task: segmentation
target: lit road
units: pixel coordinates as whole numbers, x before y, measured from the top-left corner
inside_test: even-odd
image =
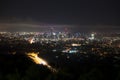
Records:
[[[31,59],[32,59],[34,63],[39,64],[46,66],[53,72],[57,72],[57,70],[51,67],[46,61],[39,57],[38,58],[38,54],[33,52],[31,53],[27,53],[27,56]]]

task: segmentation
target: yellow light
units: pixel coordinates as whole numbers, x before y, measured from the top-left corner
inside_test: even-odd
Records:
[[[48,67],[51,71],[56,72],[57,72],[57,70],[51,67],[46,61],[39,57],[38,58],[38,54],[33,52],[34,53],[27,53],[27,56],[33,60],[33,62],[35,62],[37,64],[41,64]]]
[[[37,56],[39,55],[35,53],[29,53],[27,54],[29,58],[30,57],[36,64],[40,64],[47,65],[47,62],[41,58]]]

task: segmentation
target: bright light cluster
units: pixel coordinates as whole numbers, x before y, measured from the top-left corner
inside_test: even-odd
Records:
[[[39,57],[38,58],[38,54],[34,53],[29,53],[27,54],[29,58],[30,58],[37,64],[48,65],[46,61]]]

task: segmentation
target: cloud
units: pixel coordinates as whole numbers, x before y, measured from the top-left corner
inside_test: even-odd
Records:
[[[29,23],[0,23],[0,31],[49,31],[51,27],[52,27],[57,30],[62,29],[66,27],[70,27],[69,28],[73,26],[69,25],[62,25],[48,24],[35,24],[31,23],[33,24]]]
[[[52,27],[57,31],[64,31],[65,28],[69,28],[67,29],[72,32],[73,31],[77,31],[78,33],[78,31],[82,32],[86,32],[87,30],[87,32],[94,31],[100,31],[105,32],[103,31],[107,32],[106,31],[110,32],[111,31],[115,31],[113,32],[118,31],[119,32],[120,31],[120,27],[119,26],[105,25],[75,25],[61,24],[51,24],[41,23],[35,22],[37,23],[33,22],[8,22],[4,23],[6,22],[1,22],[0,25],[0,31],[15,31],[13,32],[20,31],[39,31],[37,32],[44,31],[50,31],[51,26]]]

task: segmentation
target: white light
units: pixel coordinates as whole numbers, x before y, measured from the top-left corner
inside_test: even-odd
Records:
[[[53,35],[55,35],[57,34],[53,32]]]
[[[72,46],[81,46],[81,44],[74,44],[73,42]]]
[[[92,33],[91,35],[93,38],[95,34]]]

